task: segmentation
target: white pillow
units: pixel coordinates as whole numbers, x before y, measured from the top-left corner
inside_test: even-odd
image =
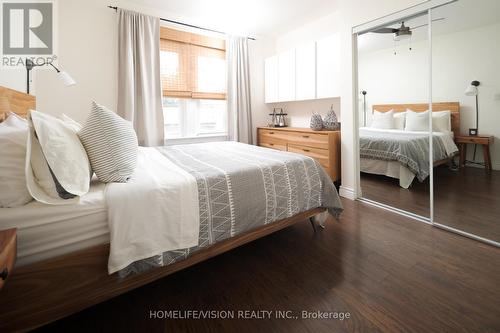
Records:
[[[25,165],[26,151],[26,143],[28,135],[28,125],[26,121],[13,113],[9,113],[4,121],[0,125],[0,150],[1,154],[0,163],[0,207],[15,207],[23,205],[32,200],[31,196],[26,185],[26,180],[23,166]]]
[[[68,126],[76,133],[81,130],[83,126],[79,123],[68,116],[66,114],[62,114],[59,118],[61,120]]]
[[[433,131],[436,132],[440,132],[447,133],[451,132],[451,112],[449,111],[437,111],[439,112],[434,112],[432,113],[433,125]]]
[[[395,111],[391,110],[387,112],[379,112],[375,110],[373,114],[371,126],[371,128],[384,129],[394,129],[394,112]]]
[[[398,112],[394,113],[394,128],[399,130],[403,130],[405,129],[406,117],[406,112]]]
[[[429,131],[429,111],[421,112],[415,112],[411,110],[408,109],[406,113],[406,122],[405,131]]]
[[[77,196],[80,196],[88,192],[90,184],[90,174],[88,157],[75,131],[63,121],[54,117],[32,110],[28,115],[28,122],[31,128],[29,133],[28,150],[29,162],[26,166],[26,173],[28,188],[33,197],[38,201],[50,204],[66,204],[78,200]]]

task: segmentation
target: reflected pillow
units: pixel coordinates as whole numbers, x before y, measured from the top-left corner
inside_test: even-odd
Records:
[[[406,117],[406,112],[396,112],[394,115],[394,128],[398,130],[403,130],[405,129]]]
[[[451,112],[449,111],[439,111],[437,112],[433,112],[432,114],[433,126],[433,131],[436,132],[440,132],[447,133],[451,132]]]
[[[380,112],[375,110],[373,114],[371,126],[371,128],[382,129],[394,129],[394,112],[395,111],[391,110],[387,112]]]
[[[406,113],[406,122],[405,131],[428,131],[429,129],[429,111],[421,112],[415,112],[411,110],[408,109]]]

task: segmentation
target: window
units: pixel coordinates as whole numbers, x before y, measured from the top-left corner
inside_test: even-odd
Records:
[[[226,100],[200,99],[163,97],[163,107],[165,130],[165,137],[168,139],[210,136],[227,136],[227,121]]]
[[[226,72],[225,47],[224,40],[168,29],[162,27],[161,32],[160,68],[162,84],[165,133],[166,139],[212,136],[227,136]]]

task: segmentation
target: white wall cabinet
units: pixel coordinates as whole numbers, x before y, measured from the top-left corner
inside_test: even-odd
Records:
[[[316,45],[314,41],[297,47],[296,52],[295,73],[296,71],[296,100],[308,100],[316,98]]]
[[[270,103],[290,101],[329,98],[340,96],[340,38],[339,34],[335,34],[315,42],[311,42],[281,53],[265,60],[265,102]]]
[[[323,98],[328,98],[340,96],[340,38],[339,34],[335,34],[317,41],[317,57],[316,61],[317,71],[316,87],[317,91],[316,98],[320,99]]]
[[[278,56],[278,101],[294,101],[295,99],[295,48],[281,53]]]
[[[279,89],[278,74],[278,55],[265,59],[265,103],[271,103],[279,101],[278,96]]]

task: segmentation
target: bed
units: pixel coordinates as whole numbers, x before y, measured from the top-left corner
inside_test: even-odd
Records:
[[[107,221],[112,207],[106,199],[107,186],[94,180],[90,192],[84,195],[77,204],[65,206],[50,206],[36,202],[31,202],[19,208],[0,208],[0,228],[18,227],[19,256],[16,269],[1,293],[2,302],[9,305],[0,309],[0,331],[23,330],[34,328],[78,311],[212,257],[301,221],[309,219],[327,211],[336,216],[341,213],[342,207],[338,195],[329,177],[316,161],[304,156],[287,152],[279,152],[265,148],[226,142],[139,149],[140,156],[149,156],[154,148],[156,156],[160,156],[182,168],[197,179],[200,203],[199,243],[194,247],[173,251],[165,251],[161,257],[167,263],[155,268],[154,261],[142,260],[129,265],[118,274],[108,274],[108,258],[110,254],[110,228]],[[35,97],[3,88],[0,94],[8,97],[11,111],[25,116],[27,109],[35,109]]]
[[[428,159],[429,145],[429,136],[427,132],[399,130],[393,129],[379,129],[364,127],[359,129],[360,137],[360,172],[381,175],[398,179],[401,187],[408,189],[416,177],[419,181],[423,181],[429,176],[429,163]],[[460,127],[459,102],[447,102],[445,103],[433,103],[433,112],[450,111],[451,119],[451,131],[445,132],[433,132],[433,142],[434,166],[442,165],[451,161],[458,151],[453,139],[458,132]],[[404,112],[408,109],[418,112],[423,112],[429,109],[429,104],[423,103],[421,104],[391,104],[373,105],[372,109],[382,113],[392,110],[396,113]]]

